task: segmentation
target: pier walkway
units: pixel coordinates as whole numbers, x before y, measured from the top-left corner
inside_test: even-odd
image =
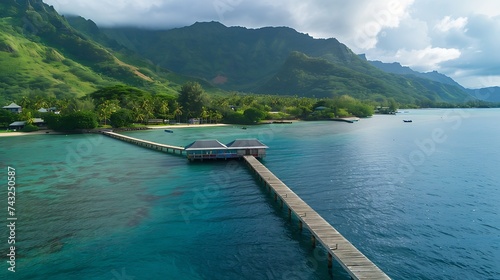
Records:
[[[241,155],[249,167],[256,175],[258,179],[268,190],[274,194],[274,201],[280,201],[282,208],[285,204],[288,209],[288,214],[291,219],[292,213],[296,216],[299,222],[299,227],[301,231],[304,226],[310,230],[313,247],[318,242],[328,251],[328,265],[331,269],[333,257],[348,273],[352,279],[390,279],[387,275],[374,264],[334,228],[278,178],[252,155]],[[181,155],[187,150],[184,147],[162,144],[131,137],[108,131],[102,131],[104,135],[123,141],[154,150],[164,152]]]
[[[274,201],[280,199],[281,205],[285,204],[288,208],[288,213],[291,218],[292,211],[296,215],[299,221],[299,228],[306,227],[311,231],[313,247],[317,241],[323,245],[328,252],[328,266],[332,267],[332,256],[348,272],[353,279],[390,279],[387,275],[374,264],[345,238],[332,226],[327,222],[314,210],[298,196],[253,156],[243,156],[246,162],[258,177],[259,181],[263,182],[267,188],[272,189],[274,194]]]
[[[184,147],[168,145],[144,140],[136,138],[131,137],[124,135],[108,131],[104,131],[103,134],[110,137],[130,143],[147,148],[154,150],[175,154],[182,155],[185,149]]]

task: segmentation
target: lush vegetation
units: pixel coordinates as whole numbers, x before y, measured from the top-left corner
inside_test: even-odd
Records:
[[[127,84],[152,92],[175,95],[180,88],[189,78],[179,75],[153,64],[147,60],[138,56],[117,43],[108,43],[114,48],[108,48],[97,43],[92,39],[75,30],[70,24],[51,7],[39,0],[23,1],[5,0],[0,2],[0,104],[26,96],[42,96],[46,98],[67,99],[83,96],[100,88],[111,86],[117,84]]]
[[[50,113],[44,116],[44,119],[50,129],[59,130],[67,131],[85,129],[95,129],[98,125],[97,117],[95,113],[90,111],[77,111],[65,114],[54,114]]]
[[[308,120],[320,120],[355,116],[360,117],[368,117],[373,115],[375,107],[386,107],[390,112],[402,107],[393,99],[384,99],[380,102],[376,101],[362,101],[348,95],[344,95],[332,98],[314,98],[294,96],[260,95],[233,93],[225,95],[208,95],[199,83],[189,82],[182,86],[178,95],[153,94],[137,88],[123,85],[117,85],[100,89],[80,98],[60,99],[48,98],[41,96],[24,97],[15,101],[24,108],[21,115],[11,113],[6,110],[0,110],[0,127],[6,127],[10,123],[16,120],[25,120],[29,125],[35,117],[42,117],[51,129],[60,130],[86,130],[95,128],[99,126],[130,127],[139,124],[143,125],[187,122],[192,118],[198,119],[200,123],[216,123],[221,122],[239,124],[256,124],[262,121],[271,120],[299,119]],[[475,101],[469,101],[460,107],[490,107],[490,103]],[[41,113],[36,109],[55,107],[61,114],[47,113]],[[443,103],[441,107],[453,107],[448,103]]]
[[[1,109],[0,122],[5,126],[17,118],[28,121],[36,117],[42,117],[51,129],[60,130],[91,129],[97,127],[99,123],[104,126],[109,125],[116,127],[128,127],[135,123],[144,124],[174,122],[187,122],[192,118],[199,119],[199,123],[214,123],[221,122],[241,124],[255,124],[265,120],[296,119],[309,119],[313,120],[352,116],[364,117],[371,116],[375,105],[385,105],[363,102],[346,95],[332,99],[319,99],[294,96],[253,95],[233,93],[228,95],[207,95],[201,85],[195,82],[188,82],[182,86],[178,96],[158,94],[152,94],[134,87],[119,85],[103,88],[80,98],[60,99],[48,98],[41,96],[24,97],[15,101],[23,107],[23,112],[20,116]],[[56,107],[60,114],[38,112],[38,108],[49,108]],[[327,110],[315,111],[315,107],[327,107]]]
[[[31,132],[38,131],[39,129],[38,127],[32,124],[26,124],[21,130],[21,132]]]
[[[423,106],[444,101],[456,103],[463,102],[470,97],[466,92],[456,86],[441,83],[417,77],[404,77],[400,75],[388,74],[375,69],[368,69],[364,71],[358,71],[347,66],[336,63],[332,63],[326,59],[310,57],[294,51],[279,72],[268,82],[261,87],[261,91],[282,94],[296,94],[300,96],[331,97],[336,97],[346,94],[362,100],[370,100],[378,102],[385,102],[392,98],[403,104]]]
[[[0,110],[0,128],[5,128],[9,126],[9,124],[17,120],[18,116],[18,115],[7,110],[1,109]],[[2,106],[0,106],[0,107],[4,107]]]
[[[467,107],[486,107],[492,105],[472,99],[463,90],[452,83],[440,83],[441,77],[435,80],[386,73],[372,66],[335,39],[319,40],[285,27],[252,30],[239,27],[228,28],[219,23],[198,23],[189,27],[163,31],[151,31],[132,29],[100,29],[91,21],[78,17],[66,19],[40,0],[21,1],[5,0],[0,3],[0,105],[15,102],[23,107],[22,115],[14,115],[2,110],[0,114],[0,126],[4,127],[16,120],[25,120],[28,124],[26,130],[34,130],[31,126],[34,117],[43,117],[50,127],[59,130],[91,129],[97,126],[127,127],[133,125],[172,122],[185,122],[194,117],[202,123],[222,122],[244,124],[255,124],[264,120],[297,119],[315,120],[351,116],[366,117],[371,115],[375,107],[401,108],[408,107],[453,107],[460,103]],[[41,114],[37,109],[56,107],[62,114]],[[257,94],[226,91],[243,89]]]
[[[470,97],[466,91],[459,86],[424,76],[391,74],[378,69],[362,58],[355,54],[347,47],[334,39],[316,39],[286,27],[270,27],[258,29],[248,29],[240,27],[228,27],[216,22],[194,24],[188,27],[161,31],[152,31],[129,28],[114,28],[104,29],[105,33],[121,44],[164,67],[183,74],[195,76],[210,81],[223,89],[268,94],[293,95],[322,98],[349,95],[358,99],[376,101],[381,98],[393,98],[401,104],[427,107],[439,102],[456,103],[463,103]]]

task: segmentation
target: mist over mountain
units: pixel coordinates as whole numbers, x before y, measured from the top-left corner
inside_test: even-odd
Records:
[[[204,22],[185,27],[168,30],[147,30],[132,28],[106,28],[101,30],[108,36],[161,66],[182,74],[196,76],[207,80],[224,89],[255,92],[260,93],[324,97],[331,97],[341,94],[348,94],[362,98],[373,99],[375,95],[393,97],[405,103],[432,102],[461,102],[470,96],[460,85],[444,79],[439,81],[438,75],[426,75],[405,76],[400,73],[391,74],[377,68],[354,53],[346,46],[335,39],[316,39],[286,27],[270,27],[255,29],[239,27],[227,27],[217,22]]]
[[[73,28],[64,17],[58,14],[52,7],[45,4],[40,0],[19,1],[11,0],[3,0],[0,4],[0,102],[4,103],[18,99],[22,96],[29,96],[40,95],[49,98],[66,98],[85,95],[102,87],[118,84],[126,84],[169,94],[175,94],[179,85],[170,81],[169,77],[173,77],[183,82],[181,78],[166,70],[158,71],[156,66],[107,38],[101,37],[96,41]],[[99,43],[100,39],[108,45],[113,45],[114,49]],[[98,34],[98,29],[95,25],[95,29]]]
[[[480,100],[482,100],[490,102],[500,102],[500,87],[486,87],[488,88],[472,89],[468,89],[469,94],[474,97]]]
[[[293,95],[313,97],[332,97],[347,94],[357,98],[372,100],[392,98],[402,103],[426,106],[442,102],[459,103],[471,99],[471,93],[450,78],[436,72],[419,73],[395,63],[370,62],[354,53],[345,45],[334,39],[317,39],[287,27],[268,27],[256,29],[241,27],[227,27],[217,22],[198,22],[190,26],[166,30],[148,30],[136,28],[100,28],[92,21],[76,16],[61,16],[51,7],[38,0],[23,1],[7,0],[0,4],[0,46],[2,98],[6,99],[35,92],[43,92],[52,96],[59,97],[87,94],[99,88],[119,83],[136,86],[146,90],[162,93],[175,94],[181,84],[189,80],[197,80],[212,92],[221,91],[238,91],[250,93]]]

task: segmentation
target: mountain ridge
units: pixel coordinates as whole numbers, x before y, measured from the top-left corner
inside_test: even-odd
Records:
[[[103,32],[118,42],[140,52],[141,55],[165,67],[182,74],[188,74],[208,80],[223,89],[271,94],[297,94],[297,90],[281,85],[272,85],[273,81],[279,82],[275,75],[284,74],[283,69],[294,52],[302,53],[311,58],[318,58],[337,65],[337,70],[344,73],[323,75],[316,73],[326,79],[326,75],[332,80],[329,87],[327,82],[322,83],[319,95],[315,83],[317,79],[308,79],[301,81],[310,84],[302,87],[300,95],[310,96],[332,96],[341,91],[349,92],[347,85],[354,89],[367,92],[373,94],[392,96],[407,102],[414,102],[418,99],[420,103],[445,102],[460,102],[470,97],[467,91],[457,84],[441,81],[420,75],[413,77],[385,72],[372,65],[334,38],[326,39],[315,39],[306,34],[300,33],[289,27],[267,27],[252,29],[241,27],[228,27],[218,22],[198,22],[192,25],[168,30],[148,30],[136,28],[104,28]],[[357,72],[356,77],[364,76],[363,80],[382,80],[372,83],[376,88],[370,89],[368,85],[359,87],[346,80],[340,81],[341,75],[352,75],[352,71]],[[396,91],[407,92],[411,97],[399,95]],[[376,91],[380,89],[389,89],[389,92]],[[391,83],[398,85],[386,86]],[[411,86],[405,88],[405,83]],[[282,92],[285,88],[289,92]],[[315,63],[321,68],[320,63]]]
[[[266,27],[255,29],[251,29],[243,27],[227,27],[217,22],[198,22],[190,26],[165,30],[148,30],[136,28],[104,28],[103,32],[113,39],[165,67],[182,74],[194,74],[210,81],[220,75],[226,76],[230,89],[252,91],[257,87],[253,84],[239,78],[248,74],[258,84],[266,81],[270,75],[276,73],[292,51],[299,51],[311,56],[322,57],[334,62],[343,63],[351,63],[353,67],[363,68],[362,62],[351,50],[334,38],[328,39],[315,39],[306,34],[300,33],[289,27]],[[202,66],[207,69],[201,69],[195,65],[191,65],[188,60],[195,60],[199,63],[210,61]],[[216,47],[214,42],[220,43]],[[143,48],[142,44],[148,46]]]
[[[424,73],[416,71],[406,66],[402,66],[399,62],[385,63],[381,61],[376,61],[366,60],[367,62],[381,70],[390,73],[405,75],[412,75],[451,85],[461,87],[459,88],[467,89],[451,78],[437,71],[426,72]]]
[[[418,104],[422,106],[428,106],[432,102],[442,102],[442,100],[452,100],[458,103],[467,99],[469,96],[459,88],[418,77],[406,78],[393,74],[383,73],[384,76],[375,76],[368,73],[362,73],[337,64],[332,63],[325,59],[311,57],[295,51],[290,57],[275,77],[274,77],[259,90],[263,92],[273,92],[281,94],[291,93],[302,97],[309,90],[308,85],[313,84],[312,94],[317,97],[333,97],[347,94],[359,99],[367,99],[376,100],[392,98],[404,104]]]
[[[176,94],[181,84],[188,80],[196,80],[208,88],[213,88],[214,92],[224,90],[272,94],[329,97],[346,94],[369,100],[394,98],[403,103],[419,104],[425,106],[443,102],[459,102],[471,97],[466,90],[447,81],[439,81],[439,73],[434,73],[434,80],[422,76],[387,73],[370,64],[336,39],[317,39],[288,27],[266,27],[255,29],[240,27],[227,27],[218,22],[197,22],[190,26],[164,30],[151,30],[136,28],[101,28],[92,21],[79,17],[59,15],[52,7],[45,4],[40,0],[30,0],[20,3],[14,0],[7,0],[0,4],[1,25],[5,28],[0,33],[0,59],[4,62],[0,82],[9,99],[15,91],[28,92],[47,92],[56,96],[63,96],[67,93],[82,95],[103,86],[122,83],[159,93]],[[27,71],[33,65],[38,65],[39,81],[18,78],[19,71],[9,66],[15,64],[30,65],[18,70]],[[282,82],[289,79],[288,85]]]

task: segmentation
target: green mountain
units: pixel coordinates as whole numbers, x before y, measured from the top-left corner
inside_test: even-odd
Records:
[[[182,74],[196,76],[209,80],[223,88],[234,90],[253,91],[277,73],[292,51],[298,51],[314,57],[320,57],[339,64],[347,64],[352,68],[363,69],[370,66],[357,57],[352,51],[335,39],[316,39],[287,27],[268,27],[257,29],[249,29],[241,27],[227,27],[217,22],[208,22],[204,23],[196,23],[190,26],[168,30],[148,30],[129,28],[114,28],[102,29],[107,35],[132,50],[162,66]]]
[[[463,102],[468,95],[457,87],[417,77],[406,77],[372,70],[366,73],[354,70],[346,66],[331,62],[325,59],[310,57],[297,52],[291,54],[279,72],[263,86],[258,91],[263,92],[274,92],[280,94],[291,94],[301,96],[332,97],[347,94],[359,99],[368,99],[375,100],[386,98],[393,98],[401,103],[427,105],[431,102],[440,102],[444,101],[455,102]]]
[[[499,103],[500,101],[500,87],[485,87],[487,88],[473,89],[468,89],[469,93],[473,96],[480,100],[491,102]]]
[[[227,27],[217,22],[197,23],[187,27],[165,30],[145,30],[133,28],[100,28],[91,21],[78,17],[64,17],[40,0],[3,0],[0,4],[0,102],[5,103],[34,94],[57,98],[81,96],[103,87],[118,84],[132,85],[153,93],[176,94],[181,85],[189,80],[197,80],[209,92],[222,92],[220,89],[270,94],[328,97],[348,94],[358,98],[378,101],[393,98],[402,103],[420,104],[424,106],[439,102],[461,102],[469,96],[463,88],[423,77],[387,73],[371,65],[335,39],[316,39],[286,27],[269,27],[257,29],[249,29],[241,27]]]
[[[195,76],[212,81],[213,84],[228,90],[236,90],[260,93],[325,97],[348,94],[365,99],[375,99],[383,97],[393,97],[400,102],[424,105],[439,102],[462,102],[470,95],[458,85],[454,85],[420,76],[410,76],[387,73],[375,67],[354,53],[346,46],[334,39],[316,39],[286,27],[269,27],[257,29],[249,29],[241,27],[227,27],[217,22],[207,22],[170,30],[146,30],[131,28],[108,28],[103,30],[109,37],[161,66],[182,74]]]
[[[415,71],[408,67],[404,66],[397,62],[390,63],[386,63],[379,61],[367,61],[372,65],[381,70],[385,72],[404,75],[411,75],[431,80],[446,84],[453,85],[461,88],[465,90],[462,86],[451,78],[447,76],[436,71],[429,72],[423,73]],[[366,60],[363,54],[359,56]]]
[[[18,99],[22,96],[39,95],[55,98],[61,98],[79,96],[90,93],[102,87],[117,84],[127,84],[154,91],[173,95],[180,86],[176,83],[169,80],[171,76],[175,80],[186,81],[171,72],[157,67],[148,61],[137,56],[129,56],[130,52],[119,52],[120,46],[115,42],[114,49],[105,47],[77,31],[61,16],[52,7],[45,4],[40,0],[28,0],[24,1],[8,0],[1,0],[0,5],[0,102],[4,103]]]

